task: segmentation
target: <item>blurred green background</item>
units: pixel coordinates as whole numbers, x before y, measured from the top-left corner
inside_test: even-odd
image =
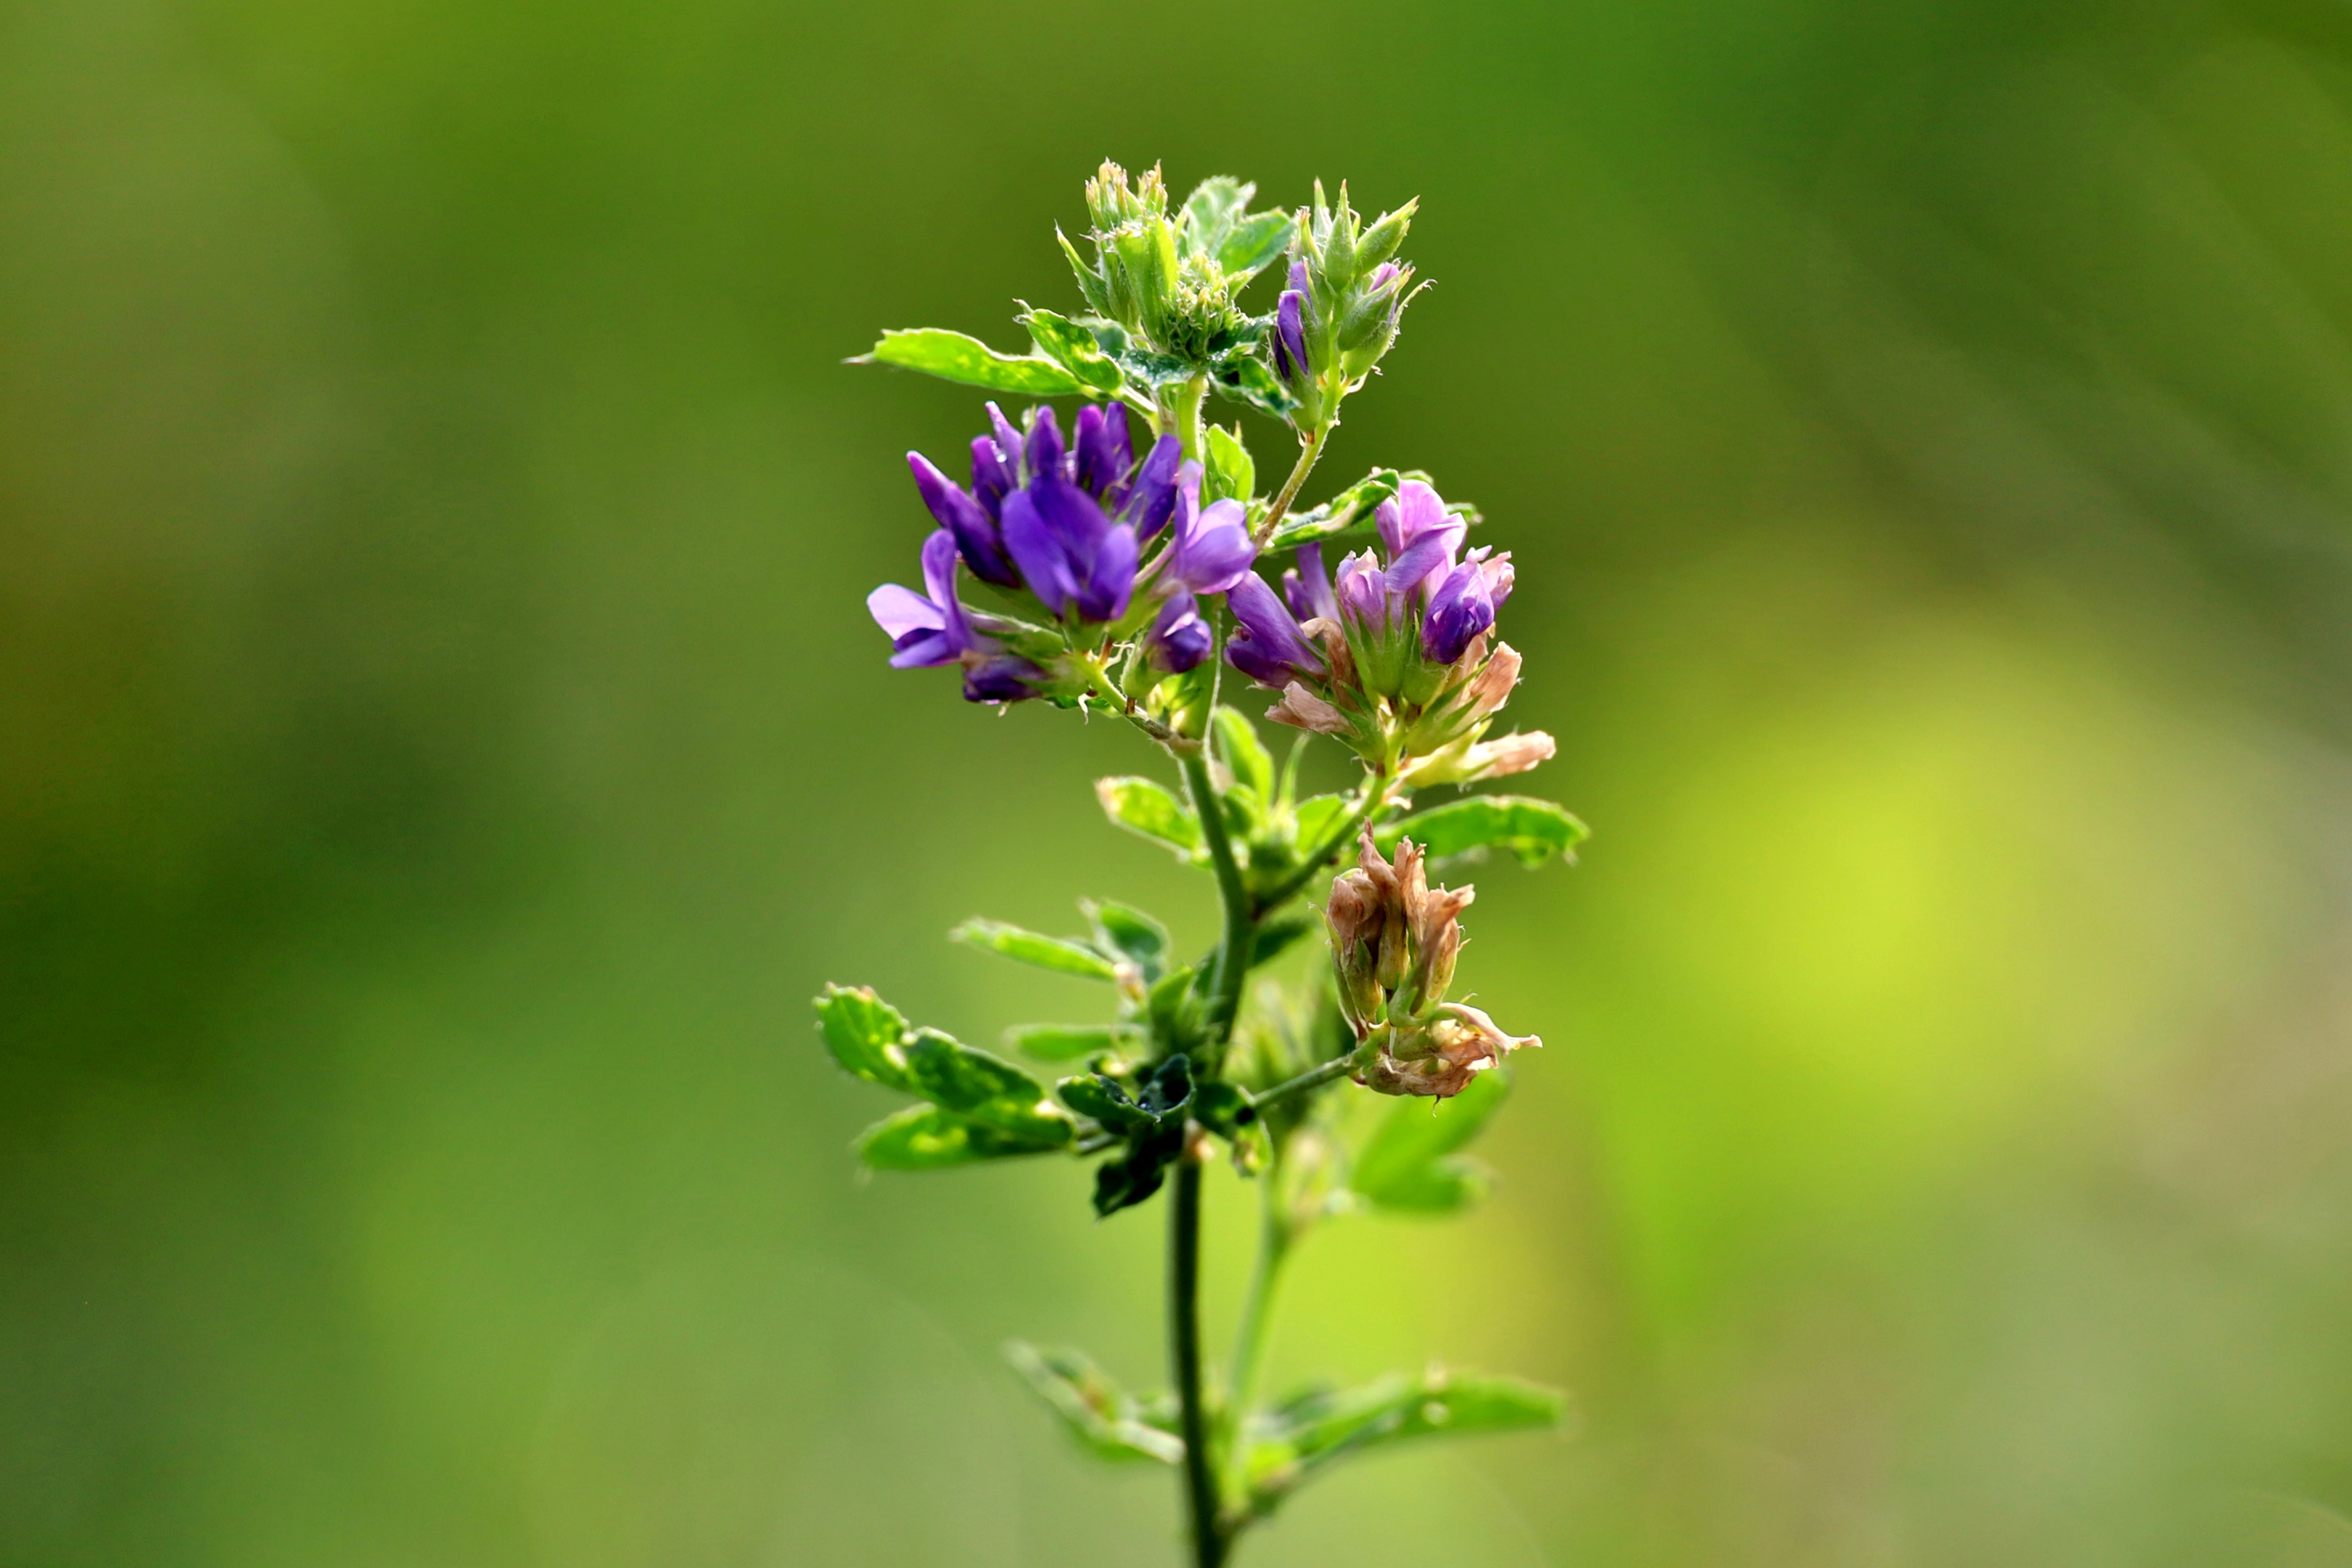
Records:
[[[1158,1379],[1160,1212],[1092,1224],[1069,1163],[858,1183],[845,1140],[892,1102],[820,1063],[805,1005],[823,980],[863,981],[971,1040],[1090,999],[939,940],[970,911],[1067,930],[1081,893],[1134,899],[1206,942],[1209,890],[1096,816],[1087,780],[1150,763],[1131,736],[1049,712],[967,709],[940,674],[892,675],[860,604],[928,528],[898,454],[951,455],[977,426],[977,395],[838,362],[886,325],[940,324],[1013,342],[1013,300],[1074,300],[1051,238],[1097,159],[1255,177],[1276,203],[1344,176],[1369,210],[1424,198],[1409,255],[1439,284],[1337,440],[1325,489],[1378,460],[1430,468],[1519,559],[1520,720],[1562,740],[1538,784],[1598,830],[1578,869],[1486,868],[1464,975],[1505,1023],[1546,1037],[1487,1150],[1506,1184],[1462,1225],[1351,1221],[1305,1255],[1276,1371],[1357,1377],[1433,1355],[1570,1385],[1580,1430],[1371,1461],[1301,1499],[1246,1562],[1386,1564],[2352,1564],[2352,12],[2336,0],[1580,0],[1554,6],[810,5],[762,0],[9,0],[0,37],[0,1563],[31,1564],[1054,1565],[1172,1562],[1168,1477],[1090,1469],[994,1359],[1007,1334],[1082,1343],[1134,1383]],[[1247,1206],[1229,1173],[1213,1184],[1213,1306],[1238,1297]],[[1286,461],[1286,436],[1254,422],[1261,472]]]

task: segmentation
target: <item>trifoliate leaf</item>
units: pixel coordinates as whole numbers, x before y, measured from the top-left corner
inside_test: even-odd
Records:
[[[1278,210],[1247,216],[1234,225],[1218,249],[1217,258],[1222,269],[1234,288],[1278,258],[1285,249],[1295,226],[1291,215]]]
[[[1483,1168],[1456,1153],[1480,1132],[1508,1094],[1509,1084],[1500,1069],[1478,1073],[1458,1095],[1425,1104],[1416,1098],[1401,1100],[1390,1110],[1357,1154],[1349,1179],[1349,1189],[1364,1199],[1387,1209],[1418,1213],[1451,1212],[1482,1196],[1488,1182]]]
[[[1096,337],[1089,330],[1050,310],[1026,309],[1018,320],[1027,328],[1041,354],[1063,367],[1076,381],[1097,393],[1116,395],[1127,384],[1121,368],[1103,353]]]
[[[1125,1025],[1039,1025],[1017,1026],[1005,1031],[1006,1044],[1043,1061],[1075,1061],[1106,1053],[1137,1050],[1148,1037],[1139,1027]]]
[[[900,1171],[943,1169],[991,1160],[1053,1152],[1066,1143],[1067,1123],[1061,1142],[1035,1142],[957,1115],[928,1102],[910,1107],[865,1130],[854,1145],[864,1163],[873,1169]]]
[[[905,1017],[866,987],[845,987],[830,984],[815,1000],[820,1029],[833,1057],[845,1070],[867,1081],[908,1092],[919,1092],[909,1077],[903,1047],[909,1032]]]
[[[1166,1168],[1179,1157],[1185,1138],[1181,1118],[1136,1134],[1119,1153],[1097,1167],[1092,1203],[1098,1217],[1105,1217],[1124,1208],[1139,1205],[1154,1194],[1163,1183]]]
[[[1119,975],[1114,960],[1078,940],[1045,936],[1008,923],[975,917],[956,927],[950,934],[950,939],[1046,970],[1089,978],[1116,981]]]
[[[1063,1422],[1066,1430],[1089,1452],[1114,1462],[1141,1458],[1172,1465],[1181,1463],[1185,1448],[1181,1436],[1150,1424],[1148,1407],[1125,1393],[1081,1352],[1067,1348],[1043,1349],[1014,1341],[1004,1347],[1006,1359]]]
[[[917,1091],[959,1116],[1043,1147],[1069,1141],[1069,1122],[1046,1098],[1043,1087],[1018,1068],[992,1054],[963,1045],[936,1029],[918,1029],[904,1046],[908,1078]]]
[[[1276,418],[1286,418],[1301,406],[1264,363],[1240,349],[1218,357],[1209,367],[1210,384],[1224,396],[1245,403]]]
[[[1216,734],[1218,755],[1232,773],[1235,784],[1251,790],[1260,806],[1270,804],[1274,796],[1275,771],[1274,762],[1248,719],[1237,710],[1220,704],[1214,710],[1213,718]]]
[[[1080,905],[1093,927],[1096,946],[1103,952],[1122,956],[1136,966],[1147,986],[1163,974],[1171,943],[1167,928],[1151,916],[1125,904],[1109,900],[1087,901]]]
[[[1200,822],[1190,806],[1164,785],[1149,778],[1129,776],[1097,779],[1096,790],[1100,805],[1114,824],[1165,845],[1189,859],[1200,855],[1202,840]]]
[[[1554,803],[1530,797],[1505,795],[1479,795],[1461,798],[1388,824],[1376,830],[1375,840],[1384,853],[1392,853],[1399,839],[1410,837],[1433,860],[1493,847],[1507,848],[1525,865],[1533,868],[1556,854],[1572,862],[1572,847],[1589,835],[1589,829],[1565,808]]]
[[[1469,1436],[1555,1426],[1566,1412],[1563,1394],[1514,1378],[1453,1374],[1434,1367],[1418,1378],[1391,1374],[1359,1389],[1341,1392],[1316,1390],[1298,1395],[1253,1422],[1247,1471],[1254,1512],[1268,1513],[1290,1489],[1333,1461],[1386,1445],[1422,1437]]]
[[[1027,396],[1048,397],[1077,394],[1086,388],[1065,368],[1043,357],[1006,355],[965,334],[941,329],[887,330],[871,353],[855,357],[847,363],[884,364],[914,370],[953,382]]]
[[[1205,435],[1206,468],[1203,502],[1232,499],[1246,503],[1255,493],[1255,461],[1241,440],[1237,425],[1232,432],[1212,424]]]
[[[1378,507],[1396,495],[1403,476],[1394,469],[1377,469],[1328,501],[1310,509],[1287,515],[1275,529],[1264,547],[1268,552],[1348,535],[1369,534],[1373,529]]]
[[[1214,258],[1228,237],[1255,191],[1255,185],[1229,176],[1214,176],[1202,182],[1185,200],[1178,226],[1181,253],[1201,254]]]

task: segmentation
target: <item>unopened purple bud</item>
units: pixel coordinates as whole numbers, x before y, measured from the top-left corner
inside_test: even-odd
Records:
[[[1335,599],[1342,616],[1350,625],[1368,633],[1384,628],[1392,618],[1394,604],[1388,591],[1386,579],[1373,552],[1368,550],[1343,558],[1338,573]]]
[[[1074,448],[1076,456],[1076,479],[1079,486],[1115,510],[1118,498],[1111,492],[1123,484],[1133,463],[1126,409],[1116,404],[1107,409],[1088,404],[1079,411]]]
[[[1181,439],[1171,434],[1160,437],[1141,464],[1118,511],[1119,520],[1133,526],[1140,542],[1149,542],[1169,522],[1178,503],[1178,475],[1182,459]]]
[[[1033,683],[1043,683],[1047,678],[1045,670],[1029,660],[1009,654],[999,654],[969,664],[964,674],[963,693],[967,700],[977,703],[1006,702],[1024,700],[1035,695]]]
[[[1019,470],[1024,453],[1024,442],[1021,431],[992,400],[985,405],[995,443],[1013,481],[1008,489],[1024,481],[1025,477]]]
[[[1053,409],[1042,405],[1035,409],[1025,445],[1024,456],[1028,476],[1033,484],[1044,477],[1064,478],[1065,447]]]
[[[993,520],[1000,518],[1003,498],[1018,485],[1017,459],[1002,449],[992,437],[975,437],[971,445],[973,497]]]
[[[1368,294],[1376,295],[1386,289],[1395,288],[1403,277],[1402,268],[1393,262],[1384,262],[1375,268],[1367,280],[1366,290]]]
[[[1339,611],[1329,574],[1324,566],[1319,544],[1312,542],[1299,546],[1297,552],[1297,567],[1285,572],[1282,580],[1283,593],[1293,613],[1301,622],[1318,617],[1338,620]]]
[[[1197,611],[1197,602],[1192,594],[1180,588],[1162,606],[1142,641],[1145,657],[1151,666],[1164,674],[1181,674],[1198,667],[1209,653],[1213,641],[1212,631]]]
[[[1274,344],[1275,372],[1281,380],[1289,381],[1304,376],[1307,372],[1308,362],[1304,331],[1304,292],[1295,288],[1285,291],[1279,298]]]
[[[1292,259],[1286,277],[1286,287],[1292,290],[1304,292],[1309,289],[1309,274],[1307,263],[1303,256]]]
[[[1227,640],[1225,658],[1234,668],[1260,684],[1278,689],[1304,675],[1319,678],[1327,671],[1322,658],[1305,637],[1298,626],[1275,592],[1254,574],[1246,574],[1228,591],[1227,601],[1241,629]]]
[[[995,518],[971,494],[953,485],[940,470],[919,453],[908,452],[908,460],[927,507],[940,524],[950,531],[967,563],[981,579],[1003,586],[1017,586],[1019,579],[1002,545]]]

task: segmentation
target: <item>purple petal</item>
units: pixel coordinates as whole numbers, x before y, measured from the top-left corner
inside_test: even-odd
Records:
[[[1393,560],[1385,575],[1385,585],[1390,595],[1402,596],[1422,584],[1454,570],[1453,547],[1458,535],[1441,530],[1424,532]]]
[[[1032,484],[1045,477],[1064,477],[1065,447],[1054,412],[1050,406],[1040,406],[1034,412],[1025,447],[1025,462]]]
[[[1093,622],[1115,621],[1125,614],[1132,596],[1140,548],[1131,525],[1120,524],[1108,528],[1089,565],[1077,599],[1081,616]]]
[[[1196,668],[1208,655],[1213,639],[1209,627],[1199,615],[1193,595],[1180,589],[1163,605],[1144,638],[1145,656],[1153,668],[1169,674],[1183,673]]]
[[[1449,560],[1465,530],[1465,525],[1447,513],[1439,494],[1428,484],[1417,479],[1404,481],[1395,497],[1379,506],[1376,516],[1380,533],[1392,557],[1402,552],[1433,531],[1447,531],[1453,536],[1447,552]]]
[[[1054,616],[1061,616],[1077,594],[1077,584],[1064,547],[1040,513],[1033,488],[1024,488],[1007,496],[1003,510],[1003,532],[1006,547],[1027,587]]]
[[[896,641],[915,631],[939,631],[947,624],[939,607],[932,601],[899,584],[890,584],[876,588],[866,600],[869,612],[878,626]]]
[[[940,524],[951,532],[966,561],[982,579],[1004,586],[1015,585],[1018,580],[999,542],[996,522],[976,499],[958,487],[919,453],[909,452],[907,458],[927,507]]]
[[[1044,681],[1046,672],[1031,661],[1011,655],[999,655],[981,661],[967,668],[963,688],[966,700],[977,703],[1021,700],[1036,695],[1031,683]]]
[[[1003,499],[1018,484],[1017,465],[990,436],[974,437],[971,445],[972,482],[971,491],[992,520],[1000,517]]]
[[[1318,617],[1338,619],[1339,612],[1329,574],[1323,564],[1319,544],[1312,542],[1299,546],[1297,552],[1297,568],[1285,571],[1282,580],[1284,594],[1293,612],[1302,621]]]
[[[1450,572],[1432,595],[1423,627],[1423,651],[1431,660],[1448,666],[1459,658],[1472,639],[1494,625],[1495,608],[1481,564],[1466,562]]]
[[[1283,292],[1278,300],[1276,331],[1275,337],[1275,370],[1278,377],[1287,381],[1304,374],[1308,363],[1305,342],[1303,320],[1304,295],[1297,289]]]
[[[1177,505],[1177,479],[1181,459],[1181,441],[1173,434],[1160,437],[1143,460],[1120,510],[1120,520],[1135,525],[1139,542],[1150,542],[1167,524]]]
[[[1196,594],[1227,592],[1248,572],[1258,552],[1246,526],[1246,511],[1239,501],[1229,499],[1213,503],[1193,521],[1187,537],[1180,537],[1177,548],[1176,570],[1181,580]]]
[[[1289,289],[1304,292],[1309,288],[1309,275],[1304,257],[1293,258],[1287,273],[1286,285]]]
[[[944,631],[916,631],[897,639],[889,663],[896,668],[931,668],[958,662],[961,652],[953,638]]]
[[[1115,504],[1111,492],[1125,480],[1133,462],[1125,407],[1115,404],[1107,408],[1088,405],[1079,412],[1075,445],[1076,482],[1095,497]]]
[[[1242,629],[1227,641],[1227,661],[1260,683],[1278,688],[1301,672],[1320,677],[1326,668],[1319,655],[1305,639],[1297,624],[1272,589],[1253,574],[1246,574],[1227,593],[1227,602]]]

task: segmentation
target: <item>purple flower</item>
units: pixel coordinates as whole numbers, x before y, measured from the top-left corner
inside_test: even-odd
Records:
[[[1245,573],[1228,592],[1227,601],[1241,628],[1226,641],[1225,659],[1254,681],[1277,689],[1304,675],[1320,679],[1327,669],[1322,658],[1306,639],[1297,624],[1276,595],[1256,574]]]
[[[1248,531],[1245,509],[1237,500],[1222,500],[1202,510],[1198,501],[1204,469],[1196,460],[1183,465],[1178,482],[1178,500],[1171,563],[1176,580],[1195,594],[1224,593],[1247,574],[1258,551]]]
[[[1432,593],[1423,629],[1423,649],[1428,658],[1439,664],[1454,664],[1475,637],[1492,627],[1497,610],[1512,591],[1513,573],[1507,554],[1489,560],[1486,549],[1473,551],[1462,564],[1453,569]]]
[[[1027,453],[1031,476],[1028,485],[1006,498],[1002,510],[1004,544],[1030,591],[1057,617],[1075,610],[1084,620],[1112,622],[1124,614],[1131,595],[1140,551],[1133,525],[1110,523],[1093,497],[1064,476],[1060,437],[1050,408],[1040,410],[1028,436]]]
[[[1301,622],[1318,617],[1338,620],[1339,609],[1328,572],[1324,566],[1319,544],[1310,542],[1297,547],[1296,569],[1286,570],[1281,580],[1283,592],[1292,612]]]
[[[1337,576],[1335,601],[1342,617],[1351,626],[1368,633],[1378,633],[1394,625],[1402,611],[1402,595],[1392,591],[1374,552],[1368,550],[1343,557]]]
[[[953,590],[958,545],[952,532],[943,528],[928,536],[921,552],[923,575],[929,597],[893,583],[876,588],[867,598],[868,612],[893,641],[892,668],[927,668],[958,662],[965,653],[979,647]]]
[[[1032,682],[1044,682],[1047,672],[1030,661],[1013,655],[1000,653],[967,663],[962,689],[967,700],[977,703],[1016,701],[1036,695]]]
[[[1180,588],[1165,602],[1141,642],[1145,657],[1153,668],[1166,674],[1180,674],[1196,668],[1208,656],[1213,639],[1210,629],[1199,614],[1194,595]]]
[[[911,451],[906,455],[925,504],[940,525],[951,533],[967,563],[982,580],[1003,586],[1017,586],[1020,580],[1003,549],[995,516],[974,495],[960,489],[921,454]],[[975,460],[975,479],[980,466]]]
[[[992,521],[1000,516],[1002,500],[1019,483],[1016,459],[1007,454],[992,437],[982,435],[971,441],[971,494]]]

